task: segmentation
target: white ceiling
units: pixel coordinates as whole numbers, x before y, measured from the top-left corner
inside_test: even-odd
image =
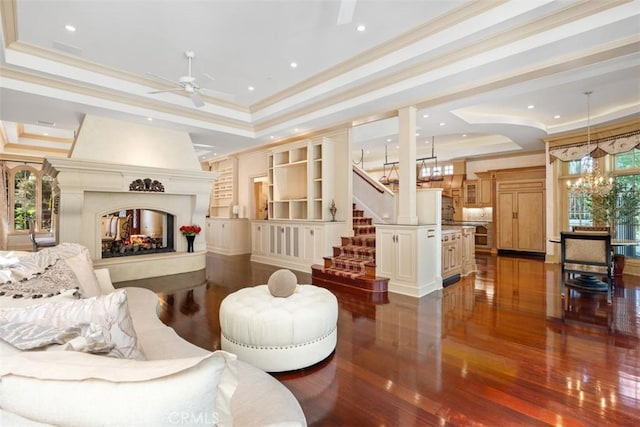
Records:
[[[354,128],[354,153],[365,152],[365,165],[382,160],[386,144],[392,161],[397,143],[397,121],[394,111],[409,105],[417,106],[418,154],[429,155],[431,136],[435,136],[437,157],[446,159],[543,150],[542,137],[587,126],[587,91],[591,91],[591,125],[640,115],[640,1],[451,1],[357,0],[351,23],[336,25],[341,1],[313,0],[202,1],[11,0],[2,2],[3,47],[0,59],[0,115],[8,142],[38,144],[34,135],[53,132],[52,126],[37,125],[37,121],[55,123],[55,131],[74,134],[86,113],[188,131],[200,156],[223,155],[307,132],[384,119]],[[184,93],[148,93],[173,87],[147,73],[175,80],[187,73],[186,49],[195,51],[192,72],[198,84],[213,91],[202,95],[206,105],[198,109]],[[25,138],[8,129],[23,122]],[[233,95],[233,99],[216,97],[218,92]],[[364,32],[355,30],[360,23],[367,26]],[[65,30],[67,24],[75,26],[75,33]]]

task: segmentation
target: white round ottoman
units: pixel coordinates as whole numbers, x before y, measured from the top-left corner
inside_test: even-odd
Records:
[[[236,354],[238,358],[268,372],[281,372],[304,368],[321,361],[330,355],[336,347],[338,306],[336,297],[326,289],[312,285],[298,285],[293,295],[283,298],[272,296],[266,284],[253,287],[241,289],[229,295],[222,301],[219,314],[222,335],[221,346],[223,350]]]

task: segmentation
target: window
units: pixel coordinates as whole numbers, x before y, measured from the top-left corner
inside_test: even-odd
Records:
[[[640,169],[640,149],[636,148],[628,152],[615,155],[614,169],[618,171],[624,170],[635,169]]]
[[[28,169],[19,169],[14,175],[13,193],[14,197],[13,210],[14,230],[18,231],[23,230],[28,230],[28,217],[35,215],[36,189],[36,177],[35,173]]]
[[[51,177],[45,174],[42,178],[42,190],[40,218],[40,230],[52,230],[52,225],[53,199],[52,182]]]
[[[9,223],[13,231],[26,231],[29,229],[28,218],[33,217],[36,221],[36,229],[49,231],[52,227],[53,198],[52,181],[50,177],[31,167],[22,165],[20,166],[8,169],[7,178],[7,191],[9,203]]]
[[[636,148],[630,151],[618,154],[607,160],[611,162],[609,170],[613,170],[612,174],[616,185],[622,184],[628,187],[633,187],[640,192],[640,149]],[[574,195],[567,191],[567,204],[569,229],[575,225],[594,225],[590,209],[591,201],[589,197],[578,195]],[[617,222],[614,226],[616,239],[625,240],[640,240],[640,212],[635,212]],[[577,178],[584,168],[590,166],[582,160],[566,162],[566,172],[572,180]],[[640,245],[633,246],[617,247],[616,252],[632,257],[640,257]],[[616,203],[619,207],[624,201],[624,196],[620,196]]]
[[[446,175],[453,175],[454,170],[453,169],[453,165],[449,164],[451,165],[445,165],[443,168],[445,176]]]

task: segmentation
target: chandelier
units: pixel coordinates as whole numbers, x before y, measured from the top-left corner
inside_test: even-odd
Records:
[[[597,160],[591,156],[590,121],[590,96],[593,92],[589,91],[584,93],[587,95],[587,152],[581,161],[581,169],[582,173],[579,179],[574,183],[568,182],[567,185],[571,193],[576,196],[586,196],[590,197],[595,196],[602,197],[607,195],[612,190],[613,184],[613,178],[604,176],[599,167]]]

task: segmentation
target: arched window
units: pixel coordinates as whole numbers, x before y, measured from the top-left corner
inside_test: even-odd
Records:
[[[9,206],[9,222],[10,226],[13,231],[29,231],[28,217],[32,217],[35,219],[36,229],[40,231],[49,231],[52,227],[53,195],[51,177],[42,174],[42,172],[32,167],[22,165],[8,170],[7,183]]]
[[[48,175],[42,175],[41,194],[42,194],[41,201],[40,224],[40,230],[52,230],[52,216],[54,200],[53,198],[52,181],[51,177]]]
[[[14,230],[19,231],[24,230],[28,230],[28,216],[35,216],[36,208],[37,177],[35,172],[29,168],[22,168],[15,171],[13,175],[13,218]]]

